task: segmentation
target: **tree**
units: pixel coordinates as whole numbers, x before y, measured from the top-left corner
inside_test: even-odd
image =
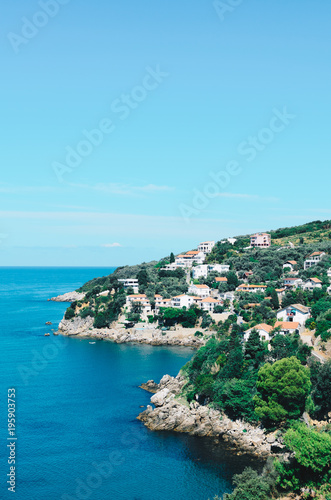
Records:
[[[245,345],[245,359],[252,365],[256,368],[263,362],[268,351],[266,346],[260,339],[259,333],[254,329],[253,329],[250,334],[249,338]]]
[[[278,308],[279,310],[279,302],[278,295],[275,289],[274,288],[271,292],[271,302],[273,309],[277,310]]]
[[[252,384],[248,381],[244,380],[233,379],[231,380],[227,380],[222,387],[220,393],[215,396],[216,401],[224,410],[229,417],[234,420],[239,418],[249,420],[256,418],[254,411],[253,392]]]
[[[227,272],[227,280],[228,290],[232,291],[236,289],[239,283],[239,281],[236,274],[232,271],[231,270],[228,274]]]
[[[170,254],[170,264],[175,262],[175,257],[172,251]]]
[[[300,417],[304,410],[307,397],[310,391],[311,386],[309,369],[302,366],[299,360],[294,357],[281,359],[273,364],[267,363],[259,370],[257,385],[258,394],[254,397],[256,414],[268,425],[279,424],[289,419],[296,419]]]
[[[143,269],[138,272],[137,277],[139,286],[146,287],[148,284],[149,279],[148,274],[146,269]]]
[[[251,468],[247,467],[242,474],[234,475],[233,482],[236,487],[232,494],[225,494],[224,500],[269,500],[271,497],[271,491],[270,484],[264,479],[262,475],[260,477],[257,472]]]
[[[312,394],[313,401],[316,406],[315,413],[320,417],[324,417],[327,413],[331,411],[331,360],[330,360],[323,364],[317,362],[314,372],[311,377],[313,387]]]
[[[302,487],[306,485],[310,486],[320,486],[323,484],[330,484],[331,474],[330,470],[331,458],[331,436],[325,432],[320,432],[307,428],[304,424],[299,424],[287,431],[284,438],[285,443],[294,456],[289,462],[276,462],[275,466],[279,476],[277,483],[284,489],[289,489],[297,491]]]
[[[72,319],[75,315],[75,313],[74,309],[70,307],[68,308],[67,309],[65,315],[65,319],[68,320]]]

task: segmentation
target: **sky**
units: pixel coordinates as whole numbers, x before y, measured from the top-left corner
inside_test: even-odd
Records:
[[[331,219],[330,196],[330,123],[331,37],[330,33],[331,3],[324,0],[269,0],[179,1],[141,0],[94,0],[18,0],[7,3],[2,13],[0,53],[2,64],[2,146],[0,150],[0,266],[113,266],[138,263],[196,248],[199,242],[300,224],[314,220]]]

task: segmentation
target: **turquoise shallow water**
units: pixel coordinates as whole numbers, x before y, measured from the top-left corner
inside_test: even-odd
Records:
[[[239,458],[206,440],[172,433],[156,433],[148,430],[135,418],[141,410],[140,405],[148,405],[150,394],[138,388],[140,383],[152,378],[157,381],[166,373],[176,375],[181,367],[192,355],[192,350],[185,348],[171,348],[136,345],[120,345],[104,342],[89,344],[88,340],[69,339],[58,336],[44,337],[44,333],[57,326],[68,304],[48,302],[49,297],[75,289],[91,278],[108,274],[115,268],[0,268],[0,290],[1,416],[0,420],[1,442],[0,465],[1,489],[0,498],[15,498],[19,500],[88,500],[148,500],[204,500],[231,490],[231,476],[250,462],[247,458]],[[17,412],[16,468],[17,472],[16,494],[7,491],[6,475],[9,471],[6,422],[7,391],[10,386],[16,388]],[[52,321],[52,327],[45,326],[45,321]]]

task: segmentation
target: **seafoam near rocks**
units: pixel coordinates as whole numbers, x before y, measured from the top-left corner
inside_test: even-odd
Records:
[[[277,441],[275,433],[266,434],[264,429],[256,427],[239,420],[233,421],[221,412],[194,402],[187,404],[179,397],[182,389],[186,382],[185,378],[179,375],[175,378],[165,375],[160,382],[158,391],[150,399],[155,408],[150,405],[138,417],[149,429],[182,432],[197,436],[208,436],[223,440],[240,453],[247,453],[261,457],[265,457],[282,452],[283,444]],[[144,384],[144,388],[155,388],[155,384],[152,380]]]

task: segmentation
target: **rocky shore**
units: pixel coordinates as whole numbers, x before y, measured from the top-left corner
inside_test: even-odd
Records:
[[[186,382],[185,378],[179,374],[176,378],[165,375],[157,385],[153,380],[141,385],[143,389],[156,393],[151,398],[151,403],[155,406],[148,405],[146,410],[141,413],[137,418],[143,422],[149,429],[159,431],[163,430],[181,432],[196,436],[207,436],[215,438],[216,443],[222,440],[228,444],[230,448],[234,450],[239,454],[250,454],[256,457],[263,458],[281,453],[284,445],[277,440],[276,432],[267,434],[263,428],[256,427],[239,420],[233,421],[219,411],[212,409],[207,406],[202,406],[197,402],[188,403],[179,395]]]
[[[85,297],[85,293],[81,293],[74,291],[59,295],[60,296],[53,297],[50,299],[49,300],[57,302],[72,302],[81,300]]]
[[[79,316],[77,316],[70,320],[63,319],[60,323],[58,329],[59,334],[78,337],[104,340],[109,340],[118,343],[139,343],[152,345],[173,346],[181,346],[197,348],[205,344],[208,339],[214,332],[206,332],[204,338],[194,336],[195,329],[191,329],[179,328],[175,330],[165,332],[152,326],[141,327],[137,327],[126,329],[125,326],[116,321],[110,328],[105,328],[99,329],[93,328],[94,319],[89,316],[83,319]]]

